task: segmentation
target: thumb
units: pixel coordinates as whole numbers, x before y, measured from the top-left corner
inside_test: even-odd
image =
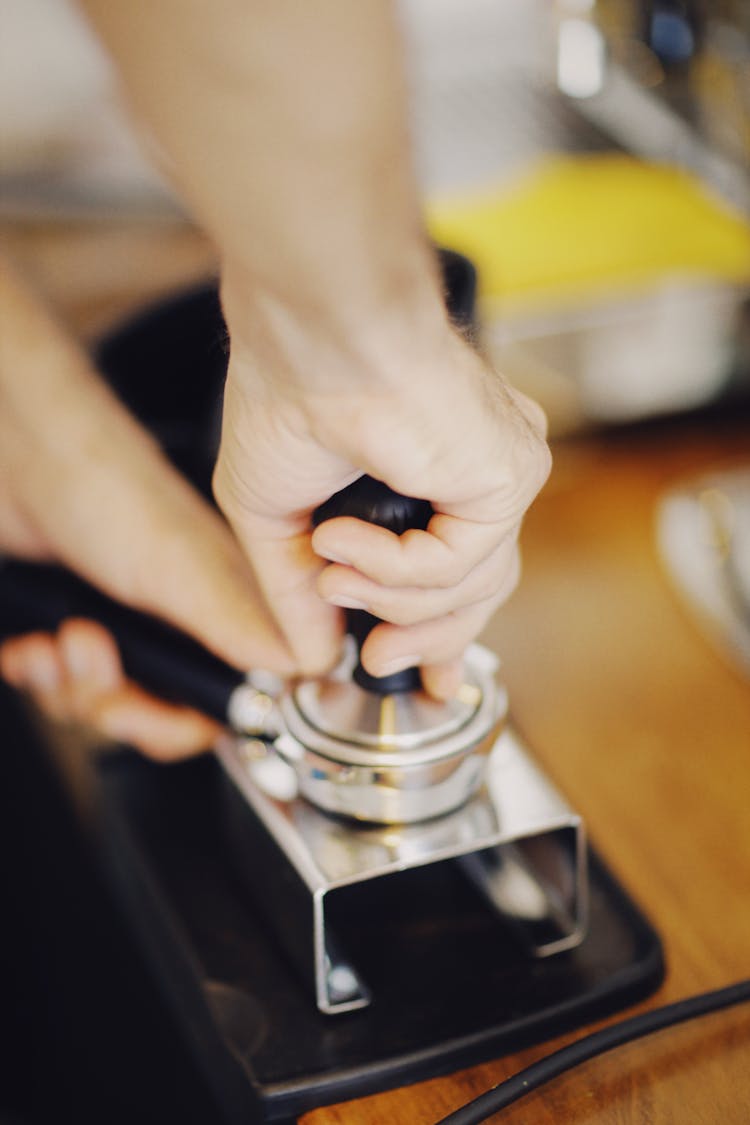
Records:
[[[272,614],[268,610],[265,596],[242,550],[221,516],[171,471],[160,477],[160,491],[150,493],[143,517],[151,523],[151,532],[143,537],[132,558],[131,587],[126,593],[126,600],[163,617],[188,632],[221,657],[240,668],[263,667],[286,676],[296,671],[296,662]]]
[[[221,517],[185,481],[95,371],[84,352],[9,268],[0,264],[0,300],[4,310],[0,370],[0,482],[3,487],[3,509],[11,512],[10,544],[28,556],[54,558],[70,566],[101,589],[132,606],[155,613],[188,632],[221,657],[241,668],[261,664],[281,673],[292,670],[291,656],[272,620],[238,546]]]
[[[224,520],[174,468],[139,424],[101,386],[94,394],[99,425],[86,441],[57,452],[53,474],[41,459],[25,482],[29,513],[50,553],[107,593],[133,607],[153,613],[194,636],[217,655],[239,668],[262,666],[283,675],[295,671],[291,653],[266,606],[261,591],[240,548]]]
[[[298,671],[304,675],[313,676],[328,671],[340,655],[343,626],[343,615],[340,610],[322,600],[318,591],[318,579],[327,562],[313,551],[309,519],[277,518],[245,513],[243,517],[231,520],[252,566],[266,604],[272,606],[275,620],[293,654]],[[222,495],[220,486],[216,495]]]

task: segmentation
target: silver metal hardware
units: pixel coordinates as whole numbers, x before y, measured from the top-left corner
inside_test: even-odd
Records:
[[[270,713],[281,732],[273,741],[274,751],[296,774],[300,792],[320,809],[369,823],[412,823],[444,814],[465,803],[482,783],[486,759],[507,713],[507,695],[494,681],[495,658],[479,646],[472,646],[466,658],[466,679],[455,699],[440,703],[422,692],[380,696],[362,689],[350,678],[351,661],[347,658],[328,679],[299,681],[281,694]]]
[[[354,951],[341,950],[327,922],[332,900],[354,885],[445,860],[456,859],[496,912],[504,918],[533,956],[546,956],[577,945],[585,933],[587,909],[586,845],[583,822],[530,758],[516,733],[507,726],[495,741],[486,759],[485,784],[454,812],[413,824],[368,826],[330,816],[300,796],[287,800],[272,797],[257,786],[236,742],[228,738],[218,750],[222,766],[245,802],[234,797],[227,807],[227,821],[243,872],[276,929],[278,939],[308,982],[321,1012],[333,1015],[368,1006],[370,991],[357,972]]]
[[[224,740],[216,751],[229,779],[226,819],[245,876],[274,926],[280,943],[308,981],[321,1011],[332,1015],[368,1006],[371,996],[356,967],[355,951],[342,950],[329,922],[331,907],[345,905],[348,887],[439,862],[453,860],[534,956],[545,956],[575,946],[584,936],[587,907],[586,848],[582,821],[531,760],[517,735],[506,725],[507,693],[495,682],[496,660],[488,650],[473,645],[466,656],[466,680],[455,699],[443,704],[421,692],[382,697],[359,688],[352,680],[353,652],[348,650],[336,671],[321,681],[299,681],[285,688],[255,678],[238,689],[234,716],[242,733]]]
[[[256,688],[249,678],[246,682],[240,684],[232,693],[227,708],[227,718],[232,728],[242,734],[268,737],[279,733],[280,729],[277,708],[275,699],[269,692]]]

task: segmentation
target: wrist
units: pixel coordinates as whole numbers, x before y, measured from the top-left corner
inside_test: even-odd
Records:
[[[230,266],[222,272],[222,301],[231,343],[232,368],[237,378],[320,390],[357,387],[387,388],[402,383],[404,371],[437,362],[453,332],[446,314],[437,270],[428,247],[422,257],[403,258],[393,269],[380,271],[339,287],[318,277],[317,285],[300,283],[293,292],[281,292]]]

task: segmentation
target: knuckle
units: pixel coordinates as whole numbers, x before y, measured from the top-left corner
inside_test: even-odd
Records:
[[[529,439],[523,443],[520,470],[521,483],[524,491],[531,492],[532,496],[538,492],[548,477],[552,466],[552,458],[548,443],[538,435],[529,435]]]
[[[523,440],[518,457],[511,472],[506,465],[499,474],[495,495],[495,516],[498,523],[512,525],[519,521],[543,487],[550,474],[552,463],[551,453],[545,442],[540,439]]]
[[[545,439],[548,429],[548,420],[546,412],[537,401],[520,392],[516,391],[516,401],[521,411],[529,424],[536,432],[540,439]]]
[[[549,477],[551,472],[553,463],[552,454],[549,446],[546,441],[540,438],[538,443],[536,460],[537,470],[538,491],[541,489]]]
[[[397,548],[387,559],[387,578],[390,585],[403,587],[417,585],[415,580],[424,568],[424,552],[420,549],[422,545],[421,537],[424,533],[417,534],[414,529],[405,532],[397,539]]]

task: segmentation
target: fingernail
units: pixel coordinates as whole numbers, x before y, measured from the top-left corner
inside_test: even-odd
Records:
[[[367,610],[368,606],[364,602],[344,595],[333,595],[325,598],[328,603],[343,608],[362,610]]]
[[[412,667],[419,665],[421,658],[418,654],[409,654],[394,659],[376,667],[374,675],[381,677],[391,675]]]

